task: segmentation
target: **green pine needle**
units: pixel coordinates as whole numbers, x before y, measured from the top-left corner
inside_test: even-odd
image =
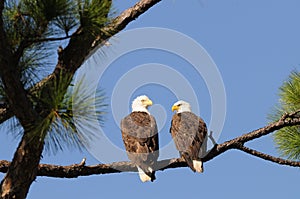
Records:
[[[50,63],[53,55],[56,56],[56,49],[58,45],[66,43],[66,40],[54,42],[53,39],[72,35],[78,28],[92,34],[91,37],[101,34],[109,34],[101,32],[103,27],[109,22],[109,15],[111,7],[111,0],[10,0],[5,2],[5,8],[3,11],[3,22],[8,44],[7,48],[18,55],[18,63],[21,79],[26,90],[30,88],[47,75],[42,71],[53,70],[54,64]],[[70,77],[59,77],[52,85],[48,85],[40,93],[32,93],[31,99],[37,112],[42,115],[42,121],[38,121],[32,128],[33,134],[45,140],[46,150],[53,152],[67,148],[77,148],[81,149],[88,146],[90,140],[96,136],[98,129],[93,124],[98,123],[102,125],[106,106],[103,92],[97,92],[96,96],[82,85],[74,87],[70,85],[71,81]],[[10,122],[19,135],[22,129],[16,119],[11,119]],[[0,103],[6,102],[5,93],[0,80]]]
[[[293,71],[288,78],[279,89],[279,94],[280,98],[279,103],[274,109],[272,113],[268,116],[271,121],[277,121],[283,114],[293,112],[300,109],[300,73],[296,71]],[[292,127],[286,127],[279,130],[275,132],[274,137],[274,141],[279,153],[283,156],[289,159],[294,160],[300,160],[300,130],[299,126],[294,126]]]
[[[108,16],[111,6],[111,0],[78,0],[79,19],[82,28],[85,29],[93,34],[99,34],[104,25],[109,21]]]
[[[104,93],[101,91],[96,92],[95,96],[92,91],[84,87],[81,83],[83,80],[76,86],[70,86],[67,92],[63,97],[63,101],[58,99],[61,98],[61,94],[58,92],[56,93],[57,99],[51,99],[51,106],[54,107],[49,115],[49,121],[51,121],[45,140],[46,151],[54,153],[59,150],[63,150],[67,148],[75,148],[80,150],[84,148],[88,147],[91,140],[96,138],[98,133],[98,127],[88,124],[98,124],[102,126],[106,107]],[[62,83],[56,86],[60,87]]]

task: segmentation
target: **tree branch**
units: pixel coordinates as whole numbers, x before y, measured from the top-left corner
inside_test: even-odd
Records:
[[[76,178],[80,176],[85,176],[116,173],[127,172],[137,172],[137,168],[134,164],[130,162],[125,161],[123,162],[116,162],[109,164],[102,164],[86,166],[80,163],[67,166],[54,165],[48,164],[41,164],[40,163],[37,176],[42,176],[60,178]],[[159,161],[157,166],[161,171],[166,169],[183,167],[187,166],[184,160],[180,158],[175,158],[173,159]],[[0,172],[5,173],[11,162],[4,160],[0,160]],[[158,167],[163,165],[163,167]]]
[[[221,144],[215,145],[211,151],[203,158],[204,162],[212,159],[222,153],[230,149],[236,149],[245,143],[252,140],[262,137],[282,128],[290,126],[300,125],[300,116],[296,116],[300,111],[300,110],[295,111],[295,112],[283,115],[279,120],[259,129],[253,131],[233,139],[225,142]]]
[[[286,165],[294,167],[300,167],[300,162],[298,161],[293,161],[280,158],[276,157],[257,151],[253,149],[251,149],[242,145],[236,148],[238,149],[245,152],[249,154],[263,159],[269,161],[282,165]]]
[[[216,144],[211,150],[202,160],[203,162],[207,162],[230,149],[236,149],[240,150],[257,157],[283,165],[286,165],[296,167],[300,167],[300,162],[292,161],[279,158],[268,155],[246,147],[245,148],[244,143],[249,141],[271,133],[277,130],[285,127],[292,126],[300,125],[300,116],[296,116],[300,111],[299,110],[292,113],[283,115],[277,122],[274,122],[261,128],[220,144]],[[130,162],[117,162],[109,164],[102,164],[87,166],[85,166],[85,159],[78,164],[75,164],[67,166],[54,165],[48,164],[41,164],[40,163],[37,176],[43,176],[61,178],[75,178],[80,176],[84,176],[104,174],[127,172],[136,172],[137,170],[134,164]],[[156,165],[156,170],[162,171],[168,169],[174,168],[187,167],[186,162],[181,158],[172,158],[174,159],[169,159],[158,161]],[[0,172],[5,173],[9,166],[10,162],[3,159],[0,163]]]
[[[29,42],[34,43],[40,43],[45,42],[58,41],[65,40],[71,38],[71,36],[66,36],[62,37],[53,37],[43,38],[28,40]]]

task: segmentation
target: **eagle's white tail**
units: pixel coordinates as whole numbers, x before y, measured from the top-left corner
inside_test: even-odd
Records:
[[[142,182],[144,182],[151,181],[151,177],[146,174],[141,168],[137,167],[138,168],[139,176]]]
[[[193,161],[193,167],[195,168],[196,172],[202,173],[203,171],[203,165],[202,161],[194,160]]]

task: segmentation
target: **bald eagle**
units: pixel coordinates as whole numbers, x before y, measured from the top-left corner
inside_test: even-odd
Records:
[[[172,111],[177,111],[177,113],[173,115],[171,125],[170,132],[175,143],[176,147],[180,154],[185,160],[187,164],[192,170],[200,173],[203,172],[203,165],[201,159],[206,151],[206,143],[207,128],[205,123],[202,119],[191,112],[191,108],[190,104],[181,100],[177,102],[172,106]]]
[[[155,180],[155,169],[154,167],[159,155],[159,147],[158,132],[155,118],[150,114],[147,108],[152,105],[152,101],[146,96],[142,95],[133,100],[132,105],[132,112],[127,116],[121,120],[121,127],[122,137],[128,157],[133,163],[135,163],[138,169],[140,178],[142,182],[151,181]]]

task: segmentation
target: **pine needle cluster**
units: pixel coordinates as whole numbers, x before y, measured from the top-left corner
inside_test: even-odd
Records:
[[[91,36],[101,35],[102,28],[110,21],[111,0],[10,0],[5,2],[5,7],[2,13],[5,34],[8,46],[6,47],[14,56],[17,67],[16,72],[23,84],[25,89],[29,92],[32,87],[48,75],[54,68],[56,64],[52,60],[57,60],[57,49],[59,45],[64,46],[68,44],[70,38],[76,34],[80,34],[81,31],[89,32]],[[47,98],[41,98],[42,94],[40,93],[29,94],[37,112],[43,115],[42,119],[34,129],[41,138],[45,140],[45,144],[46,148],[53,152],[69,147],[76,147],[80,149],[84,146],[87,146],[89,140],[95,132],[91,130],[89,126],[83,128],[79,128],[75,125],[74,112],[74,106],[76,106],[76,113],[89,120],[103,124],[103,116],[105,108],[105,99],[104,94],[101,90],[96,93],[87,93],[85,88],[77,85],[75,90],[73,87],[72,80],[61,76],[58,81],[53,83],[51,90],[52,95]],[[0,78],[0,106],[8,103],[4,87]],[[20,133],[20,125],[15,124],[15,131]],[[73,101],[74,96],[81,96],[80,100]],[[15,122],[18,120],[12,119],[11,121]]]
[[[290,113],[296,111],[300,109],[300,72],[294,71],[290,75],[286,81],[282,85],[279,89],[279,94],[280,100],[274,111],[268,116],[272,120],[278,120],[282,115],[286,113]],[[285,157],[292,160],[300,160],[300,130],[299,126],[295,126],[291,127],[286,127],[279,130],[275,132],[274,137],[274,141],[280,154]]]

